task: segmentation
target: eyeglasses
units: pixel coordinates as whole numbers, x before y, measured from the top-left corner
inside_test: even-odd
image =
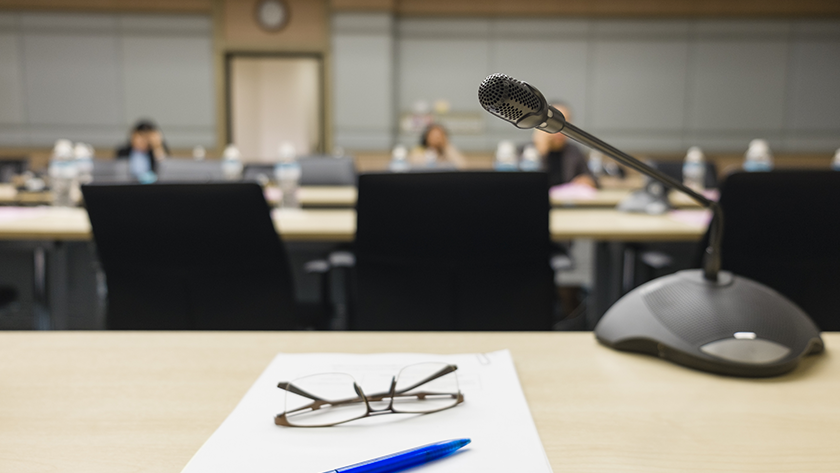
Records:
[[[275,416],[275,424],[293,427],[327,427],[367,417],[396,413],[428,414],[451,408],[463,402],[465,398],[459,389],[456,373],[457,365],[430,362],[411,365],[402,368],[397,375],[391,378],[390,389],[386,392],[366,395],[351,375],[343,373],[327,373],[308,376],[289,382],[280,382],[277,387],[286,391],[284,412]]]

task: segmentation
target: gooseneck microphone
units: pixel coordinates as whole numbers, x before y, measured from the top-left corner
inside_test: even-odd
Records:
[[[478,92],[479,101],[485,110],[521,129],[537,128],[548,133],[561,133],[622,163],[638,171],[685,193],[703,206],[712,210],[713,216],[710,226],[710,235],[709,244],[704,257],[704,279],[716,282],[721,266],[721,251],[723,216],[720,206],[678,181],[567,122],[562,113],[548,103],[540,91],[526,82],[520,81],[504,74],[497,73],[489,76],[480,84]]]
[[[521,129],[535,128],[550,133],[561,133],[671,187],[682,191],[713,212],[709,228],[710,237],[702,270],[686,270],[652,280],[625,294],[606,312],[593,330],[598,341],[614,349],[647,353],[688,367],[722,374],[751,377],[775,376],[793,370],[803,356],[823,352],[824,344],[818,329],[805,312],[784,296],[763,284],[721,270],[721,253],[723,213],[719,205],[672,178],[567,122],[563,114],[548,104],[539,90],[527,83],[502,74],[492,74],[480,84],[478,95],[482,108]]]

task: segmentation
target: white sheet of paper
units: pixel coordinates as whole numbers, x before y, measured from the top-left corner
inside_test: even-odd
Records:
[[[385,354],[278,354],[246,394],[234,410],[187,464],[182,473],[233,472],[264,473],[319,473],[404,450],[444,440],[470,438],[473,442],[451,456],[414,468],[411,472],[458,473],[470,472],[493,473],[527,472],[531,473],[552,472],[519,383],[510,353],[504,350],[485,354],[436,355],[399,353]],[[331,372],[345,372],[352,375],[365,392],[387,391],[392,377],[405,365],[431,361],[457,364],[459,384],[466,401],[454,408],[426,415],[392,414],[325,428],[293,428],[274,425],[274,416],[283,411],[284,391],[276,387],[279,381],[289,381],[312,374]]]

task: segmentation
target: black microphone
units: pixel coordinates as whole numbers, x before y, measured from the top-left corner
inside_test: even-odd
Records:
[[[565,118],[562,113],[547,103],[540,91],[525,82],[515,79],[504,74],[497,73],[487,77],[479,86],[479,101],[484,109],[522,129],[538,128],[549,133],[556,133],[562,130],[566,124]]]
[[[675,189],[682,191],[713,212],[703,270],[685,270],[647,282],[622,296],[600,319],[593,330],[598,341],[612,348],[651,354],[687,366],[717,373],[740,376],[773,376],[792,370],[803,356],[823,351],[824,345],[818,329],[805,312],[784,296],[757,282],[720,270],[723,214],[719,205],[668,176],[567,122],[562,114],[548,104],[542,94],[533,86],[503,74],[494,74],[484,79],[479,88],[479,101],[486,110],[522,129],[535,128],[550,133],[559,132]]]
[[[712,210],[713,216],[710,226],[710,242],[706,252],[704,264],[704,278],[709,281],[716,281],[721,265],[720,251],[722,239],[722,211],[719,205],[674,179],[567,122],[561,112],[549,105],[541,92],[530,84],[497,72],[485,78],[479,86],[478,97],[483,108],[489,112],[521,129],[535,128],[550,133],[559,132],[624,164],[671,187],[684,192],[705,207]]]

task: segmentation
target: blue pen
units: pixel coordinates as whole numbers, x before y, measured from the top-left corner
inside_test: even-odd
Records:
[[[403,451],[332,470],[325,473],[387,473],[396,472],[435,460],[450,454],[470,443],[471,439],[458,439],[438,442]]]

